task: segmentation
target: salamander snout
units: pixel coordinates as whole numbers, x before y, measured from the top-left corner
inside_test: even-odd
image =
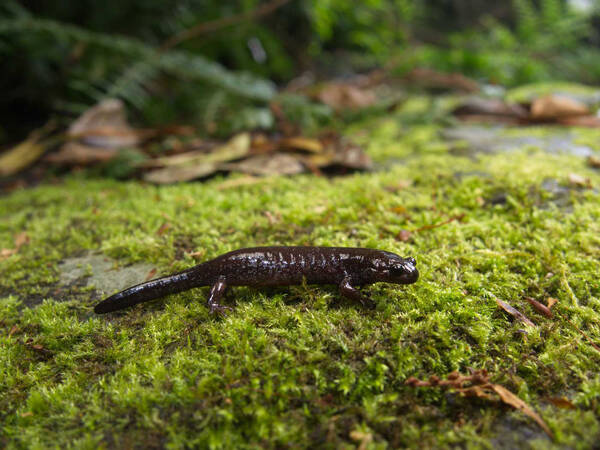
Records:
[[[419,276],[419,273],[416,267],[416,260],[411,257],[402,259],[402,261],[398,262],[391,268],[390,273],[392,279],[390,281],[394,283],[403,284],[410,284],[416,282]]]

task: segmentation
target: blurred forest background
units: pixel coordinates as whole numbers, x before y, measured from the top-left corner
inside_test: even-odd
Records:
[[[360,2],[341,0],[240,0],[227,2],[212,0],[123,0],[111,4],[89,0],[74,1],[4,0],[0,6],[0,52],[3,63],[0,79],[3,94],[0,98],[0,143],[16,142],[54,116],[67,123],[104,98],[121,98],[126,104],[130,120],[139,125],[190,124],[207,134],[228,135],[242,129],[272,129],[276,122],[271,103],[276,97],[287,118],[305,127],[327,123],[332,118],[332,109],[292,90],[281,90],[289,83],[305,86],[323,79],[346,78],[381,67],[398,77],[418,67],[463,74],[485,84],[509,87],[544,80],[566,80],[592,84],[600,84],[600,10],[592,0],[517,0],[493,3],[482,0],[368,0]]]

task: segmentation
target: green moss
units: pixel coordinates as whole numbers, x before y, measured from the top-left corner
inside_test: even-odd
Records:
[[[551,177],[567,187],[571,171],[588,177],[599,187],[600,175],[578,158],[530,151],[466,158],[451,156],[433,124],[406,125],[402,110],[396,116],[369,121],[362,136],[357,126],[352,132],[367,145],[380,171],[331,179],[303,176],[265,180],[249,186],[220,189],[223,179],[157,188],[134,183],[68,178],[61,184],[14,192],[0,200],[0,248],[12,248],[14,234],[25,231],[32,240],[14,256],[0,261],[0,442],[12,448],[82,447],[254,447],[258,446],[349,447],[370,439],[370,447],[484,447],[500,442],[506,422],[519,437],[534,430],[531,447],[548,447],[549,441],[529,418],[495,403],[403,384],[408,377],[442,376],[454,370],[483,369],[538,410],[555,433],[557,446],[592,447],[600,432],[599,380],[597,374],[600,355],[573,326],[600,343],[600,237],[600,200],[596,190],[568,189],[568,210],[557,206],[555,195],[542,189],[542,181]],[[334,289],[310,286],[270,291],[237,288],[229,300],[237,306],[227,319],[211,317],[203,303],[206,290],[190,291],[110,316],[91,316],[94,298],[89,289],[59,287],[59,261],[86,251],[101,252],[123,264],[141,261],[152,263],[165,273],[196,264],[188,252],[203,251],[206,259],[236,248],[262,244],[368,246],[416,256],[421,273],[420,282],[404,288],[378,284],[370,288],[378,307],[371,312],[340,298]],[[557,298],[561,318],[543,319],[523,298]],[[526,329],[497,308],[494,296],[507,301],[538,324]],[[575,410],[558,409],[546,399],[566,395],[577,406]],[[415,231],[407,242],[398,239],[401,230]],[[431,229],[458,214],[464,217]],[[157,232],[166,221],[172,226],[162,234]]]

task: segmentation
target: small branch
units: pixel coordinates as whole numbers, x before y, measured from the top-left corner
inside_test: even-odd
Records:
[[[218,30],[241,22],[245,22],[251,20],[270,14],[291,0],[272,0],[250,11],[206,22],[200,23],[171,37],[162,44],[159,50],[165,51],[185,41],[206,33],[213,32]]]

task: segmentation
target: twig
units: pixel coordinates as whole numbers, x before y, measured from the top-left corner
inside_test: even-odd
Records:
[[[165,51],[181,43],[182,42],[206,33],[213,32],[218,30],[238,23],[247,21],[261,17],[270,14],[291,0],[272,0],[250,11],[225,17],[210,21],[200,23],[171,37],[164,42],[158,50]]]

